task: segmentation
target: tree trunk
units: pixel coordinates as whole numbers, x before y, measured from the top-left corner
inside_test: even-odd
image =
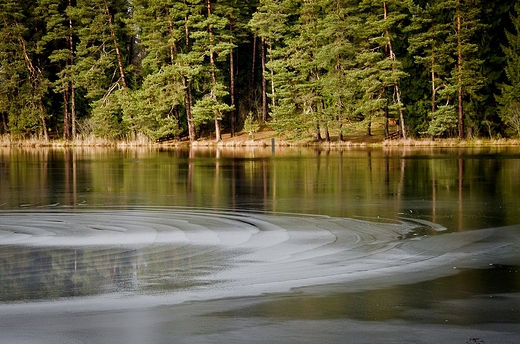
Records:
[[[70,124],[69,103],[69,86],[67,81],[67,84],[63,91],[63,95],[64,109],[63,107],[64,113],[64,123],[63,136],[66,141],[70,140]]]
[[[385,119],[384,130],[384,134],[385,138],[389,138],[389,110],[387,105],[385,108]]]
[[[399,113],[399,117],[401,125],[400,127],[401,131],[401,137],[407,140],[407,133],[405,127],[405,123],[401,100],[401,94],[399,85],[397,80],[395,80],[394,89],[394,93],[396,97],[398,105]],[[391,60],[395,62],[396,58],[392,46],[388,29],[386,31],[387,41],[387,45]],[[387,20],[388,11],[387,2],[384,2],[384,19]],[[392,71],[394,68],[392,65]]]
[[[40,119],[42,123],[42,129],[43,137],[45,141],[49,141],[49,138],[48,131],[45,119],[45,112],[44,108],[43,101],[41,98],[39,101]]]
[[[460,9],[457,9],[457,51],[458,59],[457,57],[458,79],[458,135],[459,139],[464,138],[464,127],[463,104],[462,76],[462,67],[463,59],[462,55],[461,36],[461,18]],[[460,7],[460,0],[458,0],[458,6]]]
[[[70,116],[69,120],[70,124],[70,137],[73,141],[76,136],[76,102],[74,81],[72,79],[70,82]],[[71,18],[69,18],[69,31],[68,44],[70,52],[69,65],[72,66],[74,65],[75,61],[73,34],[73,23]],[[72,5],[72,0],[68,0],[68,6],[71,7]]]
[[[431,53],[431,85],[432,89],[431,102],[431,121],[433,122],[435,118],[436,102],[436,94],[437,90],[435,74],[435,54],[434,43],[432,43],[431,48],[432,52]],[[435,42],[435,27],[432,22],[432,31],[433,29],[432,38],[432,42]]]
[[[175,57],[177,53],[177,46],[174,34],[173,27],[173,20],[171,16],[168,8],[166,6],[166,14],[168,18],[169,30],[170,39],[172,40],[172,44],[170,46],[170,64],[173,65],[175,64]],[[174,136],[175,140],[180,140],[181,125],[180,121],[180,117],[178,107],[177,105],[173,110],[175,119],[176,119],[177,128],[176,132]],[[186,83],[183,77],[183,84],[186,91]],[[187,97],[185,92],[185,102]],[[191,134],[190,136],[190,142],[191,140]],[[188,107],[185,108],[188,109]]]
[[[194,142],[196,140],[194,120],[193,119],[193,115],[191,111],[192,107],[192,99],[191,80],[187,80],[187,78],[183,78],[183,84],[185,91],[185,103],[187,120],[188,128],[188,133],[190,142]]]
[[[215,88],[216,84],[216,80],[215,65],[214,54],[212,49],[213,41],[213,30],[210,24],[208,27],[209,38],[210,52],[209,57],[210,59],[211,75],[212,84]],[[215,110],[214,114],[215,136],[216,141],[222,141],[221,135],[220,122],[219,116],[220,114],[218,110]],[[208,17],[211,16],[211,0],[207,0],[206,3],[207,7],[207,11]],[[212,99],[217,103],[217,97],[215,93],[214,89],[212,89],[210,94]]]
[[[344,139],[344,137],[342,132],[342,128],[343,124],[341,120],[337,121],[339,122],[339,128],[338,139],[341,143]]]
[[[171,41],[172,39],[172,43],[170,46],[170,64],[174,66],[175,60],[175,55],[177,48],[175,41],[175,38],[173,30],[173,20],[169,12],[168,8],[165,8],[167,17],[168,17],[169,30],[169,34]]]
[[[326,122],[325,127],[325,140],[328,142],[332,141],[331,140],[331,138],[328,124]]]
[[[123,88],[127,88],[127,84],[124,70],[124,66],[122,56],[118,45],[116,36],[112,19],[111,14],[109,10],[107,0],[104,0],[105,5],[105,9],[107,16],[110,30],[114,45],[119,69],[120,73],[121,80],[123,87]]]
[[[31,83],[32,83],[33,91],[37,91],[39,84],[39,78],[41,75],[41,71],[38,66],[35,67],[27,52],[25,41],[19,34],[18,39],[21,46],[28,71],[29,71]],[[41,122],[42,128],[42,134],[45,141],[48,141],[49,139],[47,127],[45,119],[45,113],[44,106],[41,94],[37,95],[39,99],[37,104],[39,112],[39,117]]]
[[[8,133],[7,117],[5,112],[2,112],[2,128],[1,132],[4,133]]]
[[[316,120],[315,128],[315,132],[314,135],[315,141],[320,142],[322,141],[321,131],[320,124],[318,120]]]
[[[432,52],[432,59],[431,78],[432,91],[431,102],[431,108],[432,116],[431,120],[433,121],[435,117],[434,114],[435,114],[436,106],[436,94],[437,90],[435,82],[436,82],[434,67],[434,59],[433,50]]]
[[[261,37],[261,56],[262,62],[261,60],[262,68],[262,119],[265,123],[267,120],[267,114],[268,110],[267,99],[267,81],[265,77],[266,67],[266,45],[265,38]]]
[[[193,102],[192,97],[192,89],[191,80],[184,76],[182,80],[185,91],[185,104],[187,120],[188,128],[188,133],[190,142],[194,142],[196,140],[195,127],[192,111],[191,112]],[[189,50],[190,45],[189,34],[188,19],[188,15],[186,14],[184,19],[185,21],[185,37],[186,49]],[[186,4],[186,0],[184,3]]]
[[[71,136],[73,140],[76,138],[77,134],[77,128],[76,124],[77,120],[76,109],[76,105],[75,90],[74,83],[72,83],[71,88]]]
[[[231,49],[230,54],[230,58],[229,62],[230,64],[230,99],[231,105],[234,109],[231,111],[230,116],[231,114],[230,123],[231,137],[235,136],[236,115],[235,102],[235,72],[234,49]],[[233,36],[234,23],[234,19],[230,17],[230,35]],[[234,40],[230,39],[230,44],[232,44]]]
[[[258,35],[254,34],[253,39],[252,53],[251,74],[249,82],[249,111],[251,111],[252,113],[254,102],[254,85],[255,81],[256,61],[256,56],[257,40],[257,36]]]
[[[274,71],[272,68],[271,71],[271,93],[272,99],[271,99],[273,110],[274,108],[276,103],[275,92],[274,73]],[[270,62],[273,63],[273,58],[272,54],[273,48],[272,40],[269,45],[270,58]]]

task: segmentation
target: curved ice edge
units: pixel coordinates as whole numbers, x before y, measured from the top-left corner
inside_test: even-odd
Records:
[[[348,262],[356,267],[349,270],[338,270],[339,274],[319,275],[323,266],[312,261],[313,269],[306,270],[304,275],[279,280],[285,275],[268,275],[269,281],[256,276],[258,271],[269,271],[271,267],[284,267],[284,262],[262,262],[259,270],[251,270],[247,280],[219,279],[217,274],[210,285],[161,294],[119,293],[69,299],[61,299],[53,301],[21,302],[2,304],[0,314],[63,312],[64,308],[80,312],[153,307],[164,305],[173,305],[187,302],[206,301],[229,298],[250,297],[273,293],[283,293],[300,288],[309,289],[341,285],[344,289],[349,291],[384,288],[396,284],[408,284],[437,278],[457,273],[460,268],[483,268],[493,264],[509,264],[520,261],[520,224],[506,227],[492,228],[463,232],[447,233],[438,236],[422,237],[418,240],[402,240],[397,243],[393,242],[390,248]],[[353,220],[317,216],[312,218],[326,220],[330,223]],[[240,265],[232,265],[227,273],[236,268],[240,269]],[[431,226],[431,222],[420,220],[419,223]],[[355,220],[365,225],[370,225],[365,221]],[[390,225],[390,231],[396,228]],[[373,226],[379,228],[380,223]]]
[[[424,225],[433,230],[437,232],[440,232],[447,231],[447,228],[439,224],[425,220],[412,218],[400,218],[404,221],[413,222],[418,223]]]

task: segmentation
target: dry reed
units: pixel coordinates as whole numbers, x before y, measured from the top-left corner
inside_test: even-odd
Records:
[[[27,138],[14,138],[9,135],[0,135],[0,146],[7,147],[86,147],[135,147],[150,146],[154,144],[149,138],[143,135],[138,135],[132,139],[119,140],[96,137],[92,135],[79,135],[73,140],[56,139],[50,140],[46,140],[42,137],[34,136]]]
[[[184,141],[172,141],[161,143],[156,143],[144,135],[138,135],[131,139],[118,140],[96,137],[92,135],[79,135],[73,140],[68,141],[63,139],[46,140],[37,136],[26,138],[14,138],[11,134],[0,135],[0,147],[125,147],[129,148],[155,146],[170,147],[182,147],[186,146],[197,147],[263,147],[280,146],[329,148],[356,147],[428,147],[450,147],[457,148],[491,146],[520,146],[520,139],[487,139],[479,138],[462,140],[458,139],[413,139],[381,140],[376,142],[354,141],[303,141],[290,141],[279,138],[269,137],[256,140],[252,140],[241,137],[230,138],[219,142],[212,140],[202,139],[194,142]]]

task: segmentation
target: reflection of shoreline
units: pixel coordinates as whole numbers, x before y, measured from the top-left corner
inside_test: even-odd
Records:
[[[519,187],[517,175],[520,170],[519,150],[515,147],[473,149],[435,148],[394,150],[382,148],[351,149],[340,151],[325,151],[287,147],[273,152],[268,148],[235,149],[208,147],[190,150],[174,149],[111,149],[94,147],[71,149],[41,149],[11,150],[8,155],[0,155],[0,207],[4,209],[66,207],[99,207],[114,205],[131,207],[140,205],[163,206],[185,206],[221,209],[235,209],[324,214],[343,217],[378,217],[395,218],[404,213],[414,217],[441,223],[450,230],[483,228],[516,223]]]

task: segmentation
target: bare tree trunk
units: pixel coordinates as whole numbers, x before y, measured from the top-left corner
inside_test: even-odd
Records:
[[[196,140],[195,127],[192,111],[191,112],[192,106],[192,88],[191,81],[187,77],[183,77],[183,84],[185,91],[185,104],[187,120],[188,128],[188,133],[190,142],[194,142]],[[185,37],[186,49],[189,49],[190,45],[189,34],[188,20],[188,16],[186,13],[185,18]]]
[[[71,136],[73,140],[76,138],[77,132],[77,128],[76,123],[77,119],[76,110],[76,102],[75,91],[74,82],[72,82],[71,87]]]
[[[462,67],[463,59],[462,55],[461,36],[461,19],[460,8],[457,11],[457,36],[458,34],[457,43],[457,51],[458,59],[457,57],[458,79],[458,85],[459,83],[458,90],[458,135],[459,139],[464,138],[464,126],[463,103],[462,76]],[[458,2],[458,6],[460,6],[460,0]]]
[[[432,94],[431,101],[432,121],[434,120],[434,116],[436,108],[436,94],[437,90],[436,85],[436,81],[434,67],[435,60],[433,50],[433,46],[432,49],[432,63],[431,74]]]
[[[328,124],[326,122],[325,127],[325,140],[328,142],[332,141],[331,140],[331,138]]]
[[[320,142],[322,141],[321,131],[320,124],[318,120],[316,120],[315,127],[314,137],[315,141]]]
[[[341,120],[337,121],[339,122],[339,130],[338,139],[340,142],[344,140],[343,132],[342,131],[342,127],[343,125]]]
[[[404,116],[402,106],[401,98],[401,94],[398,82],[398,80],[395,80],[394,89],[394,93],[396,97],[398,105],[400,121],[401,137],[405,139],[407,138],[407,134],[405,126]],[[392,46],[388,29],[386,30],[387,44],[391,60],[395,62],[396,58]],[[387,20],[388,10],[387,2],[385,0],[384,5],[384,19]],[[391,68],[394,69],[394,67]]]
[[[266,45],[265,38],[261,37],[261,50],[262,50],[261,54],[262,74],[262,119],[265,123],[267,120],[267,114],[268,110],[267,101],[267,81],[265,77],[266,67]]]
[[[63,96],[64,106],[63,111],[64,109],[64,123],[63,136],[65,140],[70,140],[70,124],[69,103],[69,86],[67,81],[67,84],[63,91]]]
[[[272,97],[271,101],[273,109],[274,109],[276,103],[275,92],[274,72],[274,71],[275,70],[271,69],[271,95]],[[272,54],[273,48],[272,42],[270,42],[269,46],[270,58],[270,62],[273,63],[273,58]]]
[[[389,136],[389,110],[387,105],[385,108],[385,117],[384,134],[385,138],[388,138]]]
[[[231,105],[234,109],[230,112],[231,117],[230,119],[231,133],[231,137],[235,136],[236,115],[235,102],[235,68],[234,53],[234,49],[231,49],[230,54],[230,98]],[[231,36],[233,35],[234,23],[234,19],[230,17],[230,32]],[[233,44],[233,40],[230,38],[230,44]]]
[[[253,41],[252,53],[251,74],[249,82],[249,111],[253,111],[254,97],[254,85],[255,81],[256,61],[256,56],[257,40],[257,36],[258,35],[254,34]]]
[[[45,141],[49,141],[48,129],[47,128],[45,117],[45,111],[42,99],[39,100],[40,119],[42,123],[42,130],[43,136]]]
[[[2,112],[2,128],[1,132],[3,133],[7,133],[8,132],[7,117],[5,112]]]
[[[173,30],[173,20],[171,16],[167,7],[165,8],[168,19],[169,29],[169,34],[171,41],[172,39],[172,43],[170,46],[170,64],[174,66],[175,60],[175,56],[177,49],[176,43],[175,42],[175,38]]]
[[[70,79],[70,114],[69,118],[70,128],[70,134],[69,138],[74,140],[76,136],[76,105],[75,88],[74,81]],[[74,44],[73,37],[73,23],[71,18],[69,16],[69,30],[68,45],[70,53],[69,61],[68,62],[70,66],[73,66],[75,62]],[[68,7],[72,7],[72,0],[68,0]]]
[[[18,38],[21,46],[28,71],[29,71],[33,90],[37,90],[39,86],[40,81],[38,80],[41,75],[41,70],[37,65],[36,68],[28,55],[26,47],[25,41],[20,35]],[[42,95],[39,94],[37,104],[39,112],[39,117],[41,122],[42,128],[42,134],[45,141],[48,141],[49,139],[45,116],[45,111],[43,102]]]
[[[219,116],[219,112],[215,109],[214,117],[215,133],[215,137],[216,141],[222,141],[221,134],[220,121]],[[212,85],[216,87],[216,80],[215,65],[214,54],[212,48],[210,48],[210,55],[209,53],[211,71],[211,75]],[[210,47],[213,45],[213,31],[211,25],[208,28],[209,37],[210,43],[209,42]],[[211,14],[211,0],[206,0],[207,9],[207,13],[209,17]],[[210,94],[212,99],[216,102],[217,101],[217,97],[214,90],[212,89]]]
[[[175,64],[175,57],[177,53],[177,45],[173,29],[173,20],[169,12],[169,10],[166,6],[165,10],[168,18],[169,30],[170,39],[172,40],[172,44],[170,46],[170,64],[173,65]],[[173,109],[174,116],[176,120],[176,127],[175,140],[180,140],[181,125],[180,121],[180,117],[177,105]],[[186,83],[183,77],[183,84],[186,90]],[[185,92],[185,102],[187,97]],[[186,40],[188,45],[189,41]],[[191,135],[190,140],[191,142]]]
[[[109,10],[107,0],[104,0],[105,5],[105,9],[107,16],[110,30],[114,45],[120,73],[122,84],[124,88],[127,88],[127,84],[124,70],[124,66],[122,57],[117,41],[111,14]]]
[[[183,78],[183,85],[185,89],[185,103],[187,120],[188,128],[188,133],[190,142],[194,142],[196,140],[194,120],[193,119],[193,115],[191,110],[192,108],[192,99],[191,80],[187,80],[187,78]]]

